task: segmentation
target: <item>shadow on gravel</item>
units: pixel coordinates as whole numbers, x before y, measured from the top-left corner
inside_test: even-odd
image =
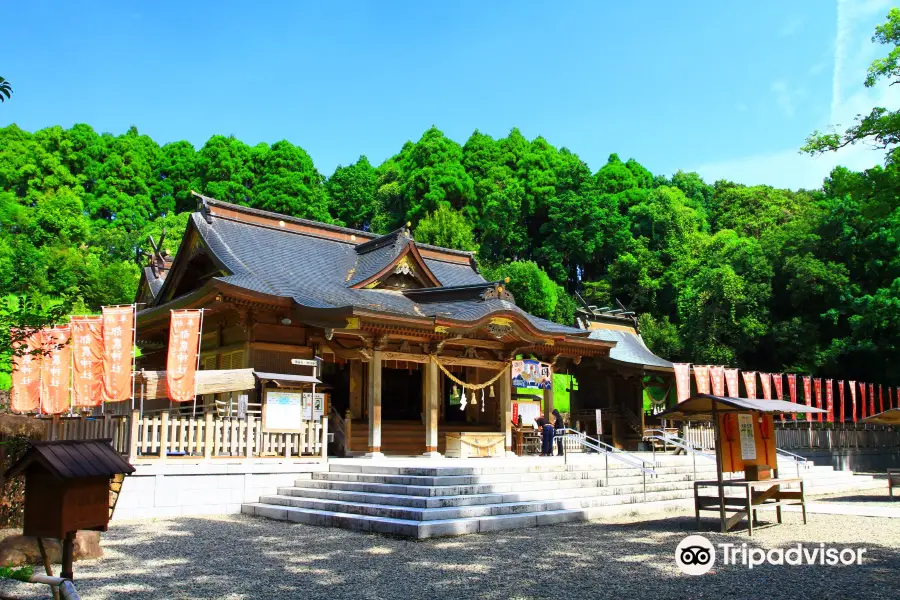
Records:
[[[862,566],[761,566],[754,568],[716,565],[710,574],[694,578],[680,573],[674,563],[674,548],[689,533],[703,533],[715,544],[724,542],[769,548],[835,542],[831,539],[812,539],[813,526],[804,528],[793,515],[786,515],[786,526],[763,530],[751,538],[742,533],[723,535],[713,531],[717,521],[705,518],[700,532],[695,531],[693,517],[679,516],[634,523],[588,523],[420,541],[242,517],[226,519],[185,518],[161,522],[118,524],[104,536],[105,559],[76,564],[76,581],[84,600],[215,598],[235,599],[440,598],[654,598],[793,598],[896,598],[896,578],[900,563],[898,548],[864,543],[836,543],[841,547],[867,547]],[[0,592],[39,598],[46,588],[4,582]],[[828,532],[840,540],[840,518],[828,517]]]

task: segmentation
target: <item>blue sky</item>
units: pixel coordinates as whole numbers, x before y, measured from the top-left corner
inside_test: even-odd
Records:
[[[569,147],[596,170],[611,152],[635,158],[656,174],[695,169],[710,181],[720,178],[790,187],[816,187],[836,162],[861,169],[879,162],[883,154],[862,148],[815,160],[796,153],[808,133],[835,123],[845,124],[877,102],[896,107],[898,89],[863,90],[862,82],[868,61],[887,52],[868,41],[891,4],[881,0],[794,0],[790,2],[457,2],[451,3],[338,1],[328,2],[47,2],[35,0],[2,9],[5,32],[0,74],[14,84],[14,98],[0,106],[0,126],[15,122],[26,130],[85,122],[99,131],[122,133],[132,124],[161,143],[186,139],[199,148],[212,134],[232,134],[250,144],[286,139],[305,148],[325,175],[365,153],[376,165],[434,124],[462,144],[475,128],[498,137],[518,126],[527,137],[542,135],[555,145]]]

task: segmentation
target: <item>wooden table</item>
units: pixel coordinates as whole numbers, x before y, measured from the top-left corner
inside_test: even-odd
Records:
[[[749,535],[752,536],[757,510],[761,507],[776,507],[777,523],[782,524],[782,505],[800,505],[804,524],[807,523],[804,486],[803,480],[799,478],[776,478],[757,481],[749,481],[744,479],[716,481],[696,481],[694,485],[695,509],[698,530],[700,523],[700,510],[718,511],[722,517],[722,533],[727,532],[746,516],[749,524]],[[735,488],[743,491],[743,496],[726,496],[722,499],[719,495],[721,485],[722,492],[730,488]],[[716,496],[700,495],[700,488],[716,488]],[[782,490],[781,486],[790,484],[799,484],[799,491],[791,490]],[[731,516],[726,518],[725,511],[730,507],[737,512]]]

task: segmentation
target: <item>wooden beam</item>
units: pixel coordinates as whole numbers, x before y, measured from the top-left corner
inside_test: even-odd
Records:
[[[506,346],[503,342],[498,341],[468,338],[448,340],[446,343],[447,346],[453,346],[468,347],[481,348],[495,350],[503,350]]]
[[[250,342],[249,346],[251,350],[258,350],[284,352],[292,352],[298,354],[297,358],[310,358],[312,355],[312,348],[307,346],[266,342]]]

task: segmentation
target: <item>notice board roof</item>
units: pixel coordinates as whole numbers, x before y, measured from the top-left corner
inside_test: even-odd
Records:
[[[136,470],[112,448],[110,439],[96,439],[98,440],[80,441],[71,440],[42,442],[35,442],[19,461],[6,472],[7,479],[22,474],[34,463],[40,464],[59,479],[69,479],[91,477],[110,477],[122,473],[132,473]]]
[[[287,385],[299,383],[304,384],[311,383],[320,384],[320,380],[312,376],[305,375],[289,374],[270,373],[254,371],[255,376],[260,380],[273,381],[278,385],[287,384]]]
[[[893,408],[863,419],[859,422],[870,424],[897,425],[900,425],[900,408]]]
[[[660,419],[677,420],[703,420],[711,418],[713,406],[719,413],[753,411],[765,413],[827,413],[825,410],[780,400],[752,399],[716,396],[708,394],[698,394],[657,415]]]

